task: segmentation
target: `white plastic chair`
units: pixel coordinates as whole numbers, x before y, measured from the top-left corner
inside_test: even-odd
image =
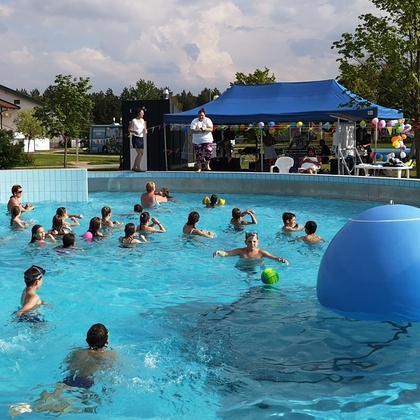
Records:
[[[285,156],[277,158],[275,164],[270,167],[270,173],[275,173],[274,168],[278,168],[278,173],[284,174],[289,173],[290,168],[292,168],[294,164],[294,160],[292,157]]]

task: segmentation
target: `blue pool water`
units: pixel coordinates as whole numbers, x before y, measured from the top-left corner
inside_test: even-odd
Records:
[[[116,220],[138,223],[138,218],[130,213],[139,196],[127,193],[93,193],[88,203],[38,203],[35,211],[22,218],[49,227],[56,208],[64,204],[71,213],[82,213],[85,217],[75,229],[83,251],[70,256],[56,254],[52,248],[34,249],[29,246],[30,231],[11,232],[8,216],[3,212],[0,225],[1,280],[2,309],[0,313],[0,418],[6,418],[10,404],[34,402],[44,390],[51,391],[64,377],[64,359],[73,348],[85,346],[86,331],[93,323],[102,322],[110,329],[110,347],[120,355],[115,370],[99,375],[90,393],[77,388],[67,390],[61,398],[86,419],[262,419],[277,416],[296,419],[408,419],[418,417],[420,394],[418,388],[420,345],[418,324],[356,321],[341,317],[321,307],[316,298],[317,270],[327,244],[312,246],[288,241],[288,237],[280,234],[281,214],[285,211],[296,212],[299,223],[314,219],[318,224],[318,233],[329,241],[347,221],[375,204],[284,197],[227,195],[225,207],[204,209],[202,194],[174,194],[177,199],[150,213],[167,228],[167,233],[153,235],[148,243],[133,249],[120,248],[117,241],[123,229],[113,231],[101,241],[87,243],[81,238],[91,217],[99,216],[102,205],[110,205]],[[242,267],[236,257],[212,259],[212,252],[217,249],[232,249],[243,245],[244,235],[228,228],[232,207],[255,209],[258,222],[257,229],[261,247],[289,260],[289,267],[267,259],[264,266]],[[39,309],[40,323],[17,322],[15,315],[23,286],[23,272],[34,263],[48,270],[39,294],[50,306]],[[199,227],[217,233],[214,239],[187,239],[180,234],[189,212],[194,210],[201,212]],[[275,267],[280,275],[280,282],[273,286],[264,286],[259,276],[263,267]],[[44,418],[46,413],[25,413],[22,418]],[[349,269],[357,276],[357,262],[349,261]],[[69,412],[65,418],[80,418],[80,414]]]

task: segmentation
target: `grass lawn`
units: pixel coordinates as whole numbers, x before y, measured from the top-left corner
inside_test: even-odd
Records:
[[[80,150],[77,157],[75,149],[68,149],[67,154],[67,167],[72,167],[82,165],[89,168],[89,165],[115,165],[119,166],[120,160],[119,155],[105,154],[87,154]],[[64,149],[53,149],[48,151],[38,151],[31,154],[34,163],[28,167],[31,168],[64,168]]]

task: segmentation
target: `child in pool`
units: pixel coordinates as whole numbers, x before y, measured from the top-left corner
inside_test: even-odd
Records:
[[[66,207],[60,207],[56,210],[56,214],[52,220],[52,228],[50,233],[54,235],[59,235],[61,236],[72,231],[72,227],[81,225],[80,224],[77,219],[82,219],[83,217],[82,215],[78,215],[74,214],[68,215]],[[67,222],[67,218],[71,218],[71,222]]]
[[[125,226],[124,233],[125,231],[125,236],[120,236],[119,241],[122,247],[134,247],[137,243],[147,242],[146,238],[142,235],[138,236],[136,232],[136,227],[134,223],[127,223]]]
[[[118,356],[115,351],[107,349],[109,337],[109,333],[106,327],[102,323],[98,323],[91,326],[87,332],[86,337],[86,342],[89,348],[82,348],[72,351],[66,358],[65,363],[67,374],[63,381],[57,384],[53,392],[43,391],[38,399],[31,404],[25,403],[19,403],[11,405],[9,409],[9,417],[14,417],[21,414],[31,412],[48,412],[51,414],[59,415],[69,413],[80,413],[80,406],[76,405],[66,394],[66,397],[62,396],[64,390],[74,387],[84,389],[86,393],[94,384],[96,372],[103,372],[112,369]]]
[[[224,257],[231,256],[238,256],[245,259],[255,259],[268,258],[288,265],[289,263],[286,259],[272,255],[272,254],[265,250],[258,248],[259,243],[258,238],[258,232],[245,232],[245,241],[246,247],[238,248],[228,251],[218,250],[213,253],[213,257],[220,256]]]
[[[32,265],[29,269],[25,271],[24,275],[24,279],[26,286],[22,293],[21,298],[21,308],[16,312],[19,317],[28,312],[39,307],[44,303],[37,294],[37,290],[40,289],[43,283],[43,277],[45,273],[44,269],[36,265]]]
[[[160,233],[164,233],[167,231],[166,230],[158,219],[154,218],[150,218],[150,213],[146,211],[141,213],[140,218],[140,224],[137,228],[137,231],[142,233],[143,234]],[[157,226],[157,228],[154,227]]]
[[[45,245],[49,244],[53,244],[57,242],[54,236],[50,233],[46,234],[44,229],[42,225],[37,224],[32,227],[32,234],[30,244],[34,244],[34,245],[42,247]],[[49,238],[50,242],[45,239]]]
[[[103,233],[100,230],[102,226],[102,220],[98,217],[95,217],[91,218],[87,232],[83,235],[86,239],[91,236],[92,238],[99,237],[103,237]],[[87,235],[89,233],[92,235]]]
[[[256,219],[254,210],[250,210],[248,209],[243,212],[238,208],[233,208],[232,213],[232,217],[230,223],[237,229],[242,230],[243,226],[253,224],[257,224],[257,219]],[[250,215],[251,219],[251,221],[246,221],[242,219],[245,215]]]
[[[321,237],[315,234],[317,229],[317,225],[316,222],[312,221],[307,221],[304,227],[304,228],[306,235],[297,238],[297,240],[307,242],[305,243],[314,244],[321,242],[325,242],[325,240]]]
[[[84,249],[82,248],[76,247],[76,236],[72,233],[68,233],[62,236],[62,245],[58,246],[55,247],[54,250],[60,253],[68,253],[73,250],[76,251],[81,251]]]
[[[302,231],[303,227],[296,222],[296,218],[295,214],[288,212],[284,212],[282,216],[282,219],[284,224],[282,228],[283,232],[291,232]]]
[[[29,223],[20,219],[20,216],[22,212],[21,207],[17,206],[12,207],[12,208],[10,212],[11,216],[11,221],[10,223],[11,227],[19,229],[24,229],[28,228],[29,224]]]
[[[214,233],[210,231],[206,231],[197,229],[196,226],[200,218],[200,216],[198,212],[194,211],[189,214],[188,219],[186,223],[183,228],[183,233],[187,235],[196,235],[205,237],[209,238],[213,238],[214,237]]]
[[[123,223],[121,223],[117,221],[112,222],[111,220],[112,214],[111,208],[109,206],[105,206],[101,209],[102,219],[102,226],[105,228],[113,228],[122,224]]]

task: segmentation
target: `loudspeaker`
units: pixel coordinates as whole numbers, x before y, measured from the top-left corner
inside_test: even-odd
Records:
[[[215,171],[240,171],[241,169],[240,162],[240,158],[217,157],[216,157],[211,159],[210,164],[211,169]]]

